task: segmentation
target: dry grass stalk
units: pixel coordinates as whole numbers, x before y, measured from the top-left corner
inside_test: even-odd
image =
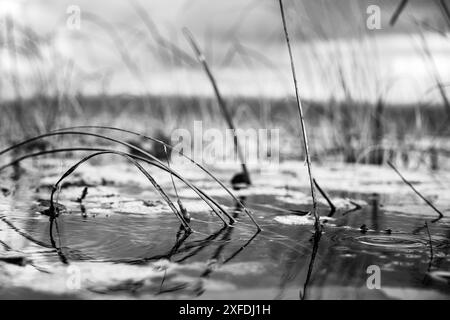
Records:
[[[325,199],[329,205],[330,207],[330,212],[328,215],[329,217],[333,216],[336,211],[336,207],[335,206],[327,194],[320,186],[317,182],[316,179],[313,179],[315,185],[319,191]]]
[[[133,150],[138,151],[146,157],[133,157],[154,165],[164,170],[168,170],[187,185],[198,194],[200,198],[208,204],[216,215],[223,221],[227,227],[228,223],[224,221],[222,217],[217,210],[216,207],[226,216],[227,216],[232,224],[235,221],[226,210],[221,207],[216,201],[209,197],[203,192],[197,188],[179,174],[168,168],[158,159],[151,154],[140,148],[126,142],[102,135],[92,133],[73,131],[65,131],[63,132],[54,132],[45,134],[28,139],[21,142],[1,151],[0,150],[0,155],[32,142],[38,140],[48,137],[54,136],[73,135],[90,136],[99,138],[114,142],[127,147]],[[27,158],[44,154],[51,153],[51,149],[50,152],[48,151],[39,152],[34,154],[28,154],[4,166],[0,167],[0,171],[14,163],[17,163]],[[98,150],[87,148],[74,148],[77,150],[85,150],[98,151]],[[74,151],[74,149],[60,149],[67,151]],[[110,150],[101,150],[104,151],[112,151]]]
[[[190,222],[190,216],[183,204],[178,194],[177,188],[174,180],[173,177],[172,171],[170,171],[170,175],[172,184],[174,189],[177,200],[178,205],[181,213],[184,219],[188,222]],[[167,166],[170,170],[170,160],[168,155],[167,148],[168,147],[164,146],[163,145],[167,161]]]
[[[239,144],[235,126],[232,119],[231,115],[223,98],[221,94],[216,81],[203,54],[189,29],[185,28],[184,27],[183,31],[188,41],[192,47],[196,55],[197,59],[202,65],[205,72],[213,88],[220,108],[229,128],[233,131],[234,136],[233,137],[234,145],[240,161],[243,173],[244,174],[248,184],[251,184],[250,176],[246,166],[245,161],[244,155],[241,148]]]
[[[306,130],[306,126],[304,118],[302,105],[300,97],[298,85],[293,57],[289,36],[287,28],[286,19],[282,0],[279,0],[280,9],[285,37],[288,49],[293,80],[295,89],[296,99],[300,121],[303,139],[306,156],[306,160],[308,171],[309,178],[310,182],[310,186],[313,205],[312,211],[315,218],[315,226],[318,231],[320,228],[319,216],[317,210],[317,202],[314,185],[313,178],[312,168],[309,150],[308,141]]]
[[[397,7],[392,16],[389,23],[390,23],[391,26],[394,26],[400,15],[404,9],[406,5],[408,2],[408,0],[402,0]]]
[[[439,214],[439,217],[436,219],[431,222],[435,222],[439,220],[444,216],[442,212],[438,209],[427,199],[405,178],[393,164],[389,161],[388,160],[388,165],[396,172],[403,181],[406,184],[422,199],[435,211]]]
[[[177,150],[178,153],[186,159],[188,160],[199,168],[209,176],[223,188],[233,199],[233,200],[243,208],[246,214],[257,228],[260,232],[262,229],[254,218],[252,214],[236,196],[216,177],[212,173],[199,163],[194,160],[190,157],[186,155],[181,151]],[[124,129],[107,126],[76,126],[74,127],[65,128],[61,129],[52,131],[55,132],[60,132],[72,130],[77,129],[103,129],[112,131],[116,131],[130,134],[141,137],[145,139],[153,141],[166,147],[172,150],[174,149],[174,147],[162,141],[149,136],[145,135],[132,131]],[[231,224],[235,222],[234,218],[228,215],[227,217],[230,218],[230,222]],[[132,148],[139,151],[142,149]],[[6,151],[1,151],[0,155],[5,152]],[[146,153],[144,150],[144,154]]]

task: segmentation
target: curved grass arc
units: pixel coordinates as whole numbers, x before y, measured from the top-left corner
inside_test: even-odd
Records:
[[[282,242],[281,239],[273,239],[270,235],[278,237],[279,235],[278,233],[266,229],[257,231],[258,237],[264,240],[273,241],[288,249],[290,249],[302,255],[303,251],[298,251],[297,247],[300,247],[305,250],[309,248],[309,246],[299,244],[286,237],[285,236]],[[27,159],[39,156],[48,154],[65,152],[82,151],[110,151],[112,150],[97,148],[65,148],[63,149],[57,149],[38,152],[33,154],[29,154],[16,159],[7,164],[0,167],[0,171],[1,171],[15,164]],[[135,155],[127,154],[136,159],[138,159],[152,165],[159,167],[159,168],[168,172],[168,168],[157,163],[153,162],[146,158]],[[186,183],[181,176],[180,177],[177,173],[173,173],[175,177]],[[247,223],[243,222],[239,222],[239,225],[250,227],[252,226]],[[110,262],[126,262],[128,261],[114,260],[110,260]],[[207,197],[209,197],[200,190],[198,191],[202,193]],[[212,201],[216,200],[210,199]],[[197,232],[194,230],[195,234]],[[260,233],[263,232],[264,234]]]
[[[0,167],[0,172],[8,167],[27,159],[39,156],[48,154],[65,152],[82,151],[110,151],[112,150],[97,148],[65,148],[63,149],[57,149],[38,152],[33,154],[29,154],[16,159],[7,164]],[[258,236],[262,239],[273,241],[274,239],[269,236],[279,236],[279,234],[275,232],[264,229],[265,230],[258,231]],[[302,253],[295,248],[299,246],[299,243],[294,242],[292,246],[287,243],[292,241],[288,238],[285,237],[283,241],[275,240],[279,244],[298,253]],[[169,172],[165,166],[162,166],[158,163],[153,162],[146,158],[135,155],[128,154],[128,155],[152,165],[158,166],[160,168]],[[173,175],[185,183],[187,182],[180,176],[177,173],[173,172]],[[239,225],[250,227],[251,225],[244,222],[239,222]],[[204,192],[198,189],[200,193],[204,193],[205,197],[210,198]],[[300,245],[303,249],[307,249],[309,247]],[[215,201],[216,200],[210,199],[214,204]],[[266,235],[259,233],[263,231]],[[196,187],[193,185],[194,189]]]
[[[214,208],[209,202],[215,205],[221,212],[227,212],[220,205],[217,201],[212,198],[200,189],[188,181],[180,175],[165,166],[140,156],[134,155],[125,152],[117,151],[113,153],[126,155],[132,158],[140,160],[145,162],[148,164],[153,165],[167,172],[172,174],[184,183],[195,192],[198,194],[201,199],[207,203],[210,208],[217,214],[222,221],[226,224],[226,223],[217,212]],[[108,152],[112,153],[113,151],[108,149],[94,148],[88,148],[78,147],[76,148],[67,148],[48,150],[30,154],[15,159],[9,163],[0,167],[0,171],[1,171],[24,160],[35,157],[48,154],[67,152],[82,151],[104,152]]]
[[[49,137],[63,135],[80,135],[91,136],[111,141],[125,146],[132,149],[140,152],[165,167],[166,167],[164,163],[148,152],[136,146],[126,142],[106,136],[98,134],[85,132],[73,131],[64,131],[60,132],[52,132],[33,137],[16,144],[1,151],[0,150],[0,155],[1,155],[19,147],[37,140]],[[226,215],[232,225],[235,221],[235,219],[229,215],[226,211],[219,207],[222,212]],[[218,213],[215,208],[211,207],[214,212],[218,215]],[[189,181],[185,179],[185,182],[191,184]],[[172,170],[172,172],[176,172]]]
[[[60,178],[55,184],[52,189],[50,201],[51,201],[51,208],[53,208],[54,202],[54,195],[57,190],[61,182],[68,177],[81,165],[94,157],[106,154],[112,154],[119,155],[124,157],[137,167],[146,177],[153,185],[160,194],[180,221],[183,227],[186,231],[191,232],[191,229],[189,225],[181,215],[168,196],[162,188],[148,172],[134,159],[125,154],[119,152],[111,151],[101,151],[89,155],[84,158],[68,169]]]
[[[138,133],[130,130],[118,128],[107,126],[75,126],[53,130],[50,132],[64,132],[68,130],[81,129],[103,129],[131,134],[160,144],[167,147],[172,150],[175,148],[173,146],[155,138]],[[245,206],[229,189],[208,170],[203,166],[188,156],[184,154],[181,150],[177,150],[178,153],[195,165],[212,178],[216,182],[232,197],[235,202],[241,206],[246,214],[260,231],[262,230],[250,212]],[[0,151],[0,155],[2,154]]]

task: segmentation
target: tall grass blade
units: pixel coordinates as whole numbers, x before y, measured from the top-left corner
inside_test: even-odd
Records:
[[[408,0],[401,0],[401,1],[395,10],[392,16],[391,17],[390,22],[390,26],[394,26],[400,15],[401,14],[405,7],[408,2]]]
[[[443,213],[438,209],[427,199],[412,185],[412,183],[407,180],[399,171],[390,161],[387,161],[388,165],[396,172],[403,181],[406,184],[423,200],[436,212],[439,214],[439,217],[431,222],[433,222],[433,223],[439,220],[443,217],[444,217]]]
[[[242,170],[246,180],[246,183],[250,185],[251,181],[249,173],[246,166],[245,161],[244,155],[238,141],[237,132],[230,113],[224,100],[221,94],[216,81],[211,71],[204,55],[200,49],[191,32],[186,27],[183,30],[185,36],[192,47],[195,53],[198,60],[202,65],[205,72],[213,88],[220,108],[229,128],[232,130],[234,135],[233,138],[235,149],[237,153],[241,163]]]
[[[308,141],[305,122],[303,112],[302,105],[299,93],[298,85],[293,57],[287,26],[285,14],[282,0],[279,0],[280,9],[284,33],[289,54],[291,70],[295,89],[296,99],[300,121],[303,139],[306,156],[306,161],[308,169],[308,173],[310,182],[310,186],[313,205],[312,211],[315,218],[315,224],[316,230],[319,230],[320,228],[319,216],[317,210],[317,201],[316,197],[314,184],[313,179],[312,168],[309,150]]]

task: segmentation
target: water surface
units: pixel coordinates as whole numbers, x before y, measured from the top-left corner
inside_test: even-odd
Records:
[[[263,230],[259,233],[240,207],[216,184],[197,172],[181,168],[187,177],[222,204],[239,221],[232,227],[226,227],[192,191],[177,182],[178,191],[183,202],[191,214],[194,233],[186,235],[179,228],[179,222],[164,202],[133,168],[121,162],[93,163],[81,168],[68,181],[57,197],[64,211],[54,225],[51,237],[49,218],[39,212],[48,207],[49,189],[70,161],[31,161],[21,169],[22,174],[3,173],[0,205],[0,297],[5,298],[104,298],[173,299],[181,298],[222,299],[340,299],[449,298],[449,250],[450,220],[446,217],[432,224],[437,214],[423,202],[388,169],[365,166],[323,166],[316,169],[316,177],[338,208],[333,214],[322,197],[319,209],[324,230],[320,237],[314,234],[313,221],[301,213],[310,209],[306,178],[299,163],[284,163],[278,170],[270,172],[253,172],[254,187],[235,192],[258,220]],[[448,216],[450,206],[445,173],[432,176],[428,172],[406,171],[418,187]],[[379,266],[381,274],[380,289],[368,289],[368,266]],[[168,174],[152,171],[155,177],[175,200],[175,195]],[[225,182],[234,172],[225,166],[214,171]],[[81,204],[77,201],[86,185],[89,193]]]

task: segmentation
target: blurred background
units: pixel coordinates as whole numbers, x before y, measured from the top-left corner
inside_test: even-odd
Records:
[[[196,37],[239,126],[244,127],[281,128],[285,157],[303,152],[297,148],[298,127],[288,56],[283,34],[278,0],[172,0],[132,1],[0,0],[0,62],[2,73],[0,77],[0,98],[2,109],[2,135],[8,143],[26,136],[70,124],[109,124],[140,129],[153,134],[160,131],[168,137],[174,128],[191,126],[192,119],[206,119],[212,126],[225,128],[209,82],[182,33],[182,27],[188,27]],[[312,139],[313,153],[318,160],[337,155],[345,162],[367,161],[379,165],[389,157],[404,162],[414,158],[417,166],[427,160],[430,150],[447,155],[447,126],[450,107],[447,98],[450,75],[450,53],[448,4],[444,1],[414,0],[405,1],[381,0],[290,0],[285,2],[302,98],[306,102],[308,126]],[[374,13],[378,22],[376,29],[369,26]],[[373,13],[370,6],[376,6],[380,10]],[[397,10],[397,21],[391,21]],[[410,157],[416,151],[420,156]]]

